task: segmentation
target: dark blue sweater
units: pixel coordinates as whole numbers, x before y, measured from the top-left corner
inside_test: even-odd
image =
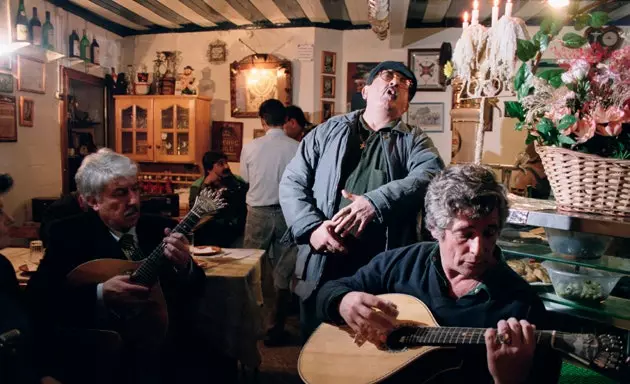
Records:
[[[527,320],[539,329],[546,329],[546,313],[543,303],[529,284],[502,262],[484,274],[482,285],[463,297],[455,298],[450,296],[440,261],[439,246],[435,243],[418,243],[413,245],[384,252],[378,255],[368,264],[360,269],[352,276],[328,282],[322,286],[317,296],[317,307],[318,315],[322,321],[337,323],[342,322],[338,309],[339,304],[344,295],[353,291],[367,292],[371,294],[402,293],[417,297],[425,303],[441,326],[477,327],[481,328],[496,327],[499,320],[506,320],[511,317]],[[555,354],[550,354],[548,348],[538,348],[532,373],[536,372],[536,381],[540,383],[557,382],[560,366],[560,358]],[[487,382],[491,379],[487,369],[484,350],[481,354],[478,349],[470,357],[468,366],[477,372],[466,373],[477,375],[479,382]],[[501,257],[498,247],[496,257]]]

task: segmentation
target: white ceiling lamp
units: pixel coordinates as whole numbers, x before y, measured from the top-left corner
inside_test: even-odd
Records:
[[[570,2],[569,0],[548,0],[548,4],[553,8],[560,8],[568,6]]]
[[[380,40],[384,40],[387,36],[389,28],[389,0],[368,0],[368,19],[373,31],[374,31]]]

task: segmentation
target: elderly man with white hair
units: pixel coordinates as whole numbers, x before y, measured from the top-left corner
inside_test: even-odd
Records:
[[[55,223],[51,226],[49,243],[38,270],[29,283],[27,291],[33,310],[37,334],[43,344],[38,348],[47,364],[43,372],[59,379],[64,383],[88,382],[84,375],[98,360],[98,350],[85,349],[73,351],[72,356],[81,361],[74,362],[74,368],[68,372],[54,371],[61,364],[55,364],[57,346],[50,337],[58,329],[68,328],[113,330],[119,333],[124,343],[120,361],[124,378],[96,378],[108,382],[156,383],[198,382],[196,368],[208,367],[189,363],[205,355],[207,347],[199,335],[194,334],[193,317],[196,300],[201,295],[205,281],[205,274],[192,260],[187,239],[180,233],[170,232],[176,223],[168,218],[140,214],[140,190],[137,178],[138,167],[132,160],[108,149],[102,149],[86,157],[75,177],[79,193],[92,210]],[[76,286],[69,283],[67,276],[73,269],[87,262],[103,258],[140,261],[163,243],[165,260],[160,267],[159,278],[168,309],[169,328],[166,342],[157,348],[142,347],[132,341],[134,334],[120,326],[125,315],[148,304],[150,288],[133,282],[128,275],[115,276],[99,284],[84,284]]]

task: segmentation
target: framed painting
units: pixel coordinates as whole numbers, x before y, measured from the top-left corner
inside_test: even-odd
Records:
[[[335,98],[336,90],[336,80],[334,76],[330,76],[322,75],[321,88],[322,86],[321,94],[321,98],[325,98],[330,99]]]
[[[211,138],[211,150],[224,153],[227,157],[227,160],[231,162],[239,162],[242,148],[243,136],[243,122],[238,122],[215,121],[212,123]]]
[[[16,109],[16,98],[13,96],[0,95],[0,142],[17,142],[17,132]]]
[[[446,88],[445,81],[445,77],[442,66],[439,63],[440,49],[410,49],[408,52],[408,65],[416,77],[418,83],[417,90],[422,91],[444,91]]]
[[[13,93],[14,91],[14,78],[12,74],[8,73],[0,73],[0,92],[5,93]]]
[[[286,105],[292,105],[292,85],[291,62],[269,54],[255,54],[246,57],[242,60],[233,62],[230,66],[230,88],[231,116],[241,118],[257,118],[259,108],[262,102],[271,98],[278,99]]]
[[[408,112],[407,113],[407,124],[421,128],[423,131],[428,133],[433,132],[444,132],[444,103],[410,103]]]
[[[334,116],[335,103],[332,101],[322,101],[321,104],[321,109],[322,123],[326,121],[330,118]]]
[[[19,119],[21,126],[29,127],[33,127],[34,117],[34,100],[29,98],[25,98],[24,96],[20,96],[19,103],[20,108],[19,113],[20,118]]]
[[[366,107],[366,103],[361,93],[366,84],[367,78],[371,70],[378,65],[378,62],[356,62],[347,64],[347,83],[346,94],[347,112],[363,109]]]
[[[326,74],[333,75],[336,73],[336,53],[334,52],[326,51],[322,51],[322,74]]]
[[[264,129],[254,129],[253,132],[253,138],[255,139],[260,137],[265,136],[265,132]]]
[[[17,58],[17,68],[18,90],[21,91],[44,94],[45,92],[45,63],[42,61],[18,55]]]

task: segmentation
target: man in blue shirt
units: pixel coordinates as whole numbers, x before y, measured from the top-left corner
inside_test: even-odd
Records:
[[[533,382],[546,383],[557,382],[560,366],[559,356],[542,347],[536,348],[534,328],[544,329],[547,325],[544,305],[528,284],[507,266],[495,244],[508,215],[508,204],[503,186],[497,183],[491,170],[474,164],[448,167],[430,183],[425,199],[426,223],[437,243],[419,243],[406,247],[383,252],[351,276],[328,282],[322,286],[317,297],[318,316],[324,321],[347,324],[365,339],[373,340],[391,329],[398,312],[396,306],[374,295],[386,293],[404,293],[418,298],[426,304],[440,325],[445,326],[489,328],[486,332],[486,354],[462,350],[455,352],[464,362],[457,377],[445,382],[461,382],[488,383],[512,383]],[[496,344],[497,332],[507,341],[503,344]]]

